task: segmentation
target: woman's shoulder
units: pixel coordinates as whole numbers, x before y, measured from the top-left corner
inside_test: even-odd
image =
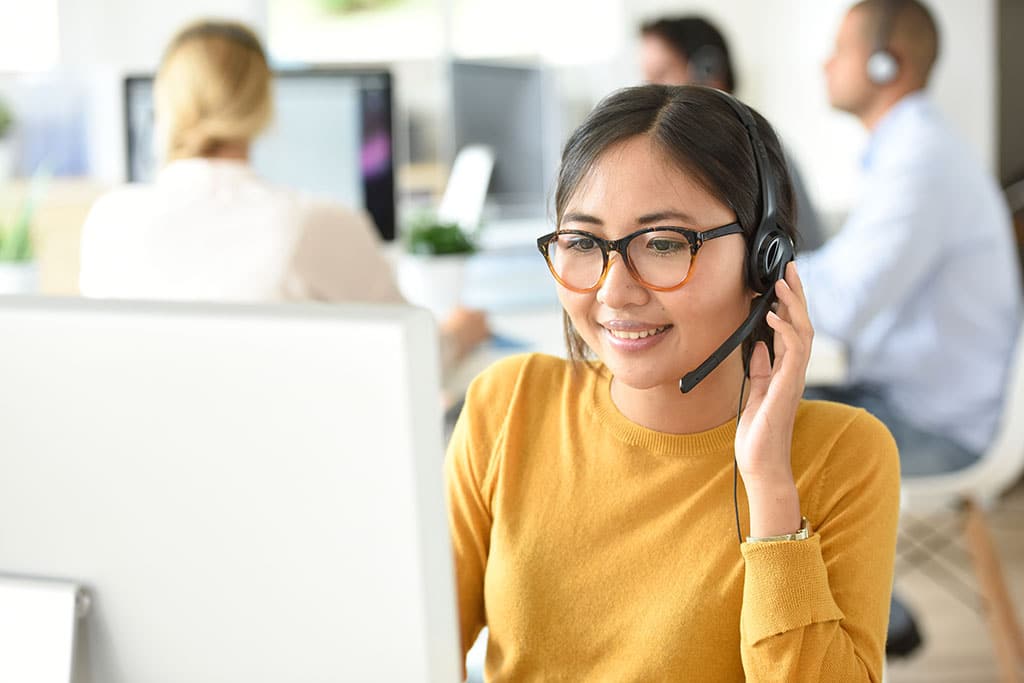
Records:
[[[377,232],[368,213],[363,209],[344,205],[329,198],[302,191],[291,191],[290,197],[297,215],[300,219],[299,224],[302,237],[316,244],[341,242],[356,249],[369,245],[376,246]]]
[[[308,213],[322,215],[338,221],[360,221],[365,219],[367,214],[362,209],[345,205],[332,199],[318,194],[297,190],[290,190],[293,199],[300,208]]]
[[[93,203],[88,212],[83,230],[93,234],[97,231],[108,232],[120,229],[131,229],[139,224],[140,220],[154,211],[158,194],[156,188],[151,184],[133,183],[113,188],[100,195]]]
[[[861,408],[828,401],[805,400],[800,403],[795,420],[793,442],[794,466],[798,465],[797,460],[803,458],[808,466],[813,461],[833,469],[847,466],[894,467],[898,473],[898,453],[895,442],[887,427],[873,415]],[[824,454],[828,455],[828,464],[821,461]]]
[[[478,375],[469,386],[460,418],[464,430],[482,443],[498,443],[509,430],[517,431],[519,426],[540,424],[544,415],[558,410],[568,392],[567,383],[574,381],[575,374],[571,361],[537,352],[506,357],[494,363]]]
[[[513,413],[524,414],[539,410],[550,410],[553,403],[558,402],[585,377],[586,369],[577,367],[569,360],[541,353],[527,353],[510,356],[497,361],[478,375],[470,385],[466,395],[466,405],[476,412],[509,414]]]
[[[495,362],[481,373],[471,384],[471,392],[478,394],[510,394],[525,391],[548,390],[571,380],[574,372],[572,363],[565,359],[541,353],[526,353],[508,356]]]
[[[796,423],[800,428],[825,433],[843,432],[851,429],[861,436],[888,434],[888,430],[881,421],[862,408],[836,402],[820,400],[802,400],[797,410]]]
[[[109,189],[98,197],[93,205],[93,211],[99,210],[104,211],[129,211],[152,206],[153,199],[159,194],[155,185],[147,183],[129,183]]]

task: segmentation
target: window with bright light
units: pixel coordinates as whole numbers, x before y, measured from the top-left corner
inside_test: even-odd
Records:
[[[0,0],[0,73],[43,71],[57,66],[59,55],[58,0],[32,0],[28,2],[16,2],[12,0]]]

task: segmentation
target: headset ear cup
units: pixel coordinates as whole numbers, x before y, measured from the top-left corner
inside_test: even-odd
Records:
[[[795,252],[793,241],[784,233],[776,229],[769,232],[756,246],[756,255],[751,261],[753,266],[751,276],[754,290],[761,294],[768,293],[774,285],[775,281],[783,277],[786,264],[794,258]]]
[[[886,50],[876,50],[869,58],[867,62],[867,73],[870,80],[877,85],[885,85],[892,82],[897,77],[899,68],[898,63],[893,54]]]
[[[728,59],[721,49],[714,45],[703,45],[688,57],[688,65],[689,77],[692,84],[713,87],[718,81],[725,81],[726,67]]]
[[[778,232],[773,238],[769,246],[770,250],[767,266],[767,271],[770,275],[769,280],[769,287],[773,286],[775,281],[784,277],[787,264],[795,258],[795,249],[792,240],[784,233]]]

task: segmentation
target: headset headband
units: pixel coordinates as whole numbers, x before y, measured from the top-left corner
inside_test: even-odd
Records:
[[[884,0],[882,6],[882,13],[879,21],[874,48],[871,52],[889,52],[889,44],[893,27],[896,19],[900,11],[905,3],[904,0]]]
[[[757,129],[755,120],[748,107],[731,95],[716,89],[709,89],[714,92],[733,109],[744,126],[746,130],[751,143],[756,171],[758,178],[762,203],[761,214],[757,230],[759,234],[766,230],[776,229],[777,220],[777,201],[775,183],[771,182],[769,159],[766,148]]]

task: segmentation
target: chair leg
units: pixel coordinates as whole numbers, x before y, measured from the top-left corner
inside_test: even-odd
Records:
[[[1024,637],[1004,579],[997,553],[983,512],[975,501],[968,499],[966,503],[966,522],[965,526],[966,542],[971,554],[975,571],[983,596],[1001,679],[1005,683],[1020,682],[1022,667],[1024,663]]]

